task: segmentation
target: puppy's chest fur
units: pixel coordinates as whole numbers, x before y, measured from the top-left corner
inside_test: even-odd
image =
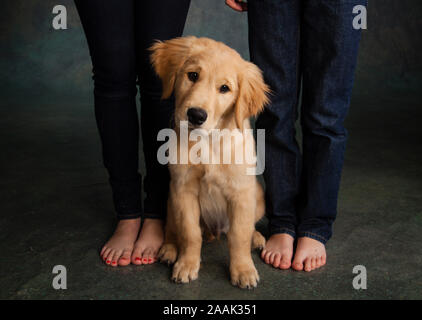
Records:
[[[201,212],[201,222],[210,234],[218,238],[221,233],[227,233],[229,226],[229,221],[227,213],[228,207],[228,203],[222,188],[226,185],[227,187],[227,182],[221,174],[217,174],[212,170],[206,170],[200,181],[199,200]]]

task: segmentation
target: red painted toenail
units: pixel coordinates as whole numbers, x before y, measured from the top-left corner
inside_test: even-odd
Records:
[[[138,256],[137,258],[136,256],[135,261],[141,261],[141,260]]]
[[[150,259],[148,259],[149,262],[153,262],[152,261],[151,257]]]
[[[147,259],[143,259],[143,262],[147,262]]]
[[[107,259],[106,263],[110,263],[109,259],[108,261]]]

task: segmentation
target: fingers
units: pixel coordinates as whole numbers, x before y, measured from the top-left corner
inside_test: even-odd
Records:
[[[240,12],[248,11],[247,10],[247,3],[244,2],[240,0],[226,0],[225,2],[227,6],[228,6],[234,10]]]

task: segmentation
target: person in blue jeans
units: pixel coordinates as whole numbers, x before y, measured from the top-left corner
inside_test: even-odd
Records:
[[[337,214],[337,201],[347,136],[347,132],[343,124],[349,107],[360,38],[360,31],[353,28],[353,8],[357,5],[366,5],[366,0],[250,0],[246,3],[236,0],[226,0],[226,4],[238,11],[248,11],[250,58],[263,70],[265,81],[272,88],[271,103],[257,119],[256,128],[265,129],[266,143],[264,180],[266,184],[266,209],[269,220],[270,237],[260,257],[267,263],[277,268],[311,271],[326,264],[325,245],[332,235],[332,226]],[[296,137],[295,124],[298,117],[299,92],[302,86],[301,123],[303,140],[301,153]],[[294,254],[295,239],[297,243]]]

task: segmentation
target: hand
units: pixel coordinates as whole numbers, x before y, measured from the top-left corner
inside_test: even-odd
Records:
[[[235,10],[235,11],[242,12],[247,11],[247,3],[242,1],[243,0],[225,0],[226,5]]]

